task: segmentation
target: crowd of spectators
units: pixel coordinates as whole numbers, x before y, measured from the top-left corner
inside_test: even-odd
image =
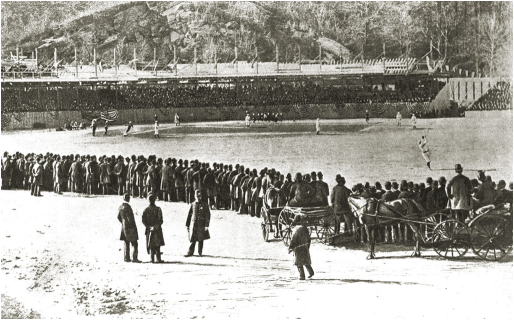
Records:
[[[194,199],[195,192],[199,189],[212,208],[229,210],[259,218],[264,201],[270,206],[311,207],[328,206],[351,196],[381,199],[386,202],[398,199],[412,199],[430,212],[441,212],[448,208],[448,192],[445,176],[435,180],[430,177],[419,183],[403,180],[399,183],[395,181],[384,181],[384,188],[380,182],[371,185],[369,182],[353,184],[351,190],[345,186],[347,180],[339,174],[335,177],[337,184],[330,193],[328,184],[324,181],[322,172],[298,173],[294,175],[282,173],[270,167],[260,169],[247,167],[241,164],[204,163],[197,160],[186,160],[171,158],[159,158],[155,155],[109,156],[81,155],[38,154],[30,153],[25,155],[18,152],[11,154],[4,152],[2,159],[2,189],[13,189],[28,190],[34,196],[41,196],[41,190],[58,194],[65,192],[84,194],[122,195],[126,192],[135,197],[147,197],[151,192],[160,201],[182,202],[191,203]],[[489,205],[500,206],[509,202],[509,209],[512,214],[512,181],[507,191],[505,180],[500,180],[497,184],[482,171],[477,178],[470,181],[472,189],[474,209]],[[357,230],[359,222],[349,210],[347,202],[346,209],[338,219],[350,233]],[[277,197],[269,199],[266,195],[269,188],[273,188]],[[407,237],[407,231],[403,230],[400,235]],[[361,231],[361,239],[365,236]]]
[[[511,84],[507,82],[502,81],[499,82],[485,94],[476,101],[468,110],[474,111],[491,110],[507,110],[513,108],[512,101],[512,97],[513,93]]]
[[[154,107],[170,108],[191,107],[262,105],[321,104],[338,103],[430,102],[441,89],[435,84],[432,89],[430,85],[418,86],[399,86],[394,90],[387,90],[384,85],[377,86],[367,85],[342,86],[328,83],[324,85],[319,82],[307,81],[291,82],[262,82],[221,83],[217,84],[207,83],[192,84],[190,83],[162,84],[90,85],[56,85],[24,86],[2,85],[2,112],[50,111],[73,110],[136,109]]]

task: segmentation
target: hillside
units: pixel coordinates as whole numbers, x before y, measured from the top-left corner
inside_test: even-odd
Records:
[[[116,49],[118,62],[127,63],[133,59],[135,49],[139,61],[151,61],[154,57],[165,64],[172,61],[175,47],[180,63],[192,63],[196,47],[198,61],[202,63],[213,62],[216,56],[219,62],[229,62],[235,59],[234,47],[238,50],[238,60],[252,61],[257,54],[260,61],[274,61],[278,45],[281,61],[297,61],[300,48],[303,61],[319,59],[319,45],[323,47],[322,58],[327,62],[356,58],[373,59],[381,57],[384,43],[388,58],[425,56],[432,46],[433,58],[451,66],[482,73],[510,75],[512,62],[512,4],[508,2],[457,2],[453,3],[427,2],[196,2],[189,1],[104,2],[2,2],[2,57],[4,58],[18,46],[26,53],[38,49],[39,60],[52,59],[55,47],[64,63],[73,63],[75,47],[83,64],[93,61],[93,48],[97,47],[97,60],[111,63]]]

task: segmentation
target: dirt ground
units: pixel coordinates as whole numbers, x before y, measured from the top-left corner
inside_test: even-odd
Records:
[[[306,319],[336,317],[378,317],[385,319],[512,319],[513,302],[512,253],[503,262],[483,262],[470,253],[460,260],[440,259],[431,248],[422,248],[423,258],[410,257],[414,244],[378,244],[376,260],[368,260],[365,245],[328,246],[314,241],[311,250],[315,276],[312,280],[301,281],[285,246],[278,240],[266,243],[262,240],[260,220],[226,211],[213,211],[210,230],[212,238],[205,243],[204,256],[184,257],[188,246],[185,224],[188,206],[182,203],[158,203],[164,211],[164,264],[151,264],[144,248],[144,230],[140,217],[148,201],[141,199],[131,201],[138,222],[141,265],[123,262],[122,243],[119,239],[121,226],[116,218],[121,199],[116,196],[82,196],[67,194],[60,196],[44,192],[42,198],[29,197],[28,192],[1,190],[2,317],[17,314],[24,317],[65,318],[88,315],[136,318],[255,318]],[[239,163],[252,167],[274,167],[282,172],[322,170],[331,188],[335,174],[341,173],[351,185],[359,182],[409,179],[419,183],[427,177],[452,176],[455,163],[462,163],[465,174],[474,179],[477,169],[487,169],[493,180],[512,181],[512,118],[476,122],[460,119],[418,120],[418,129],[414,130],[409,126],[396,127],[394,120],[374,119],[368,127],[363,120],[322,121],[322,135],[314,135],[314,122],[262,124],[246,130],[241,122],[183,124],[183,128],[175,128],[173,124],[161,124],[160,139],[153,139],[152,126],[137,126],[129,137],[122,137],[123,126],[112,127],[108,136],[92,137],[89,131],[71,132],[30,132],[2,133],[0,140],[3,151],[109,154],[152,154],[212,162]],[[434,171],[427,170],[416,142],[427,128]],[[24,312],[7,313],[14,308]]]

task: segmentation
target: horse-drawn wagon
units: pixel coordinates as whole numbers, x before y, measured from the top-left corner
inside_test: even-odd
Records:
[[[267,191],[263,199],[263,206],[261,210],[261,225],[264,241],[268,241],[272,232],[275,238],[281,238],[285,245],[289,245],[293,232],[294,223],[299,220],[308,227],[311,232],[314,231],[319,241],[326,244],[330,243],[336,233],[336,217],[331,207],[327,206],[317,207],[292,207],[285,205],[280,207],[280,204],[285,203],[282,197],[284,196],[279,189],[271,187]]]
[[[404,199],[387,202],[359,197],[350,197],[349,202],[355,215],[363,224],[362,228],[369,228],[370,240],[370,254],[367,259],[374,259],[374,228],[390,225],[401,222],[410,226],[414,233],[416,245],[414,256],[420,256],[419,243],[431,244],[434,250],[439,256],[447,258],[458,258],[464,256],[471,248],[476,255],[482,259],[496,261],[506,256],[512,249],[513,233],[511,208],[502,207],[496,208],[491,207],[478,210],[476,216],[465,223],[454,219],[450,209],[433,212],[427,212],[414,201]]]

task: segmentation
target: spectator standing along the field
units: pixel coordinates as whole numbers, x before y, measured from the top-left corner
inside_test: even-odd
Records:
[[[447,194],[451,204],[451,209],[455,214],[458,221],[464,222],[472,208],[471,194],[473,189],[471,183],[470,179],[462,174],[463,169],[460,164],[455,164],[455,172],[458,174],[452,178],[448,183],[446,187]]]

